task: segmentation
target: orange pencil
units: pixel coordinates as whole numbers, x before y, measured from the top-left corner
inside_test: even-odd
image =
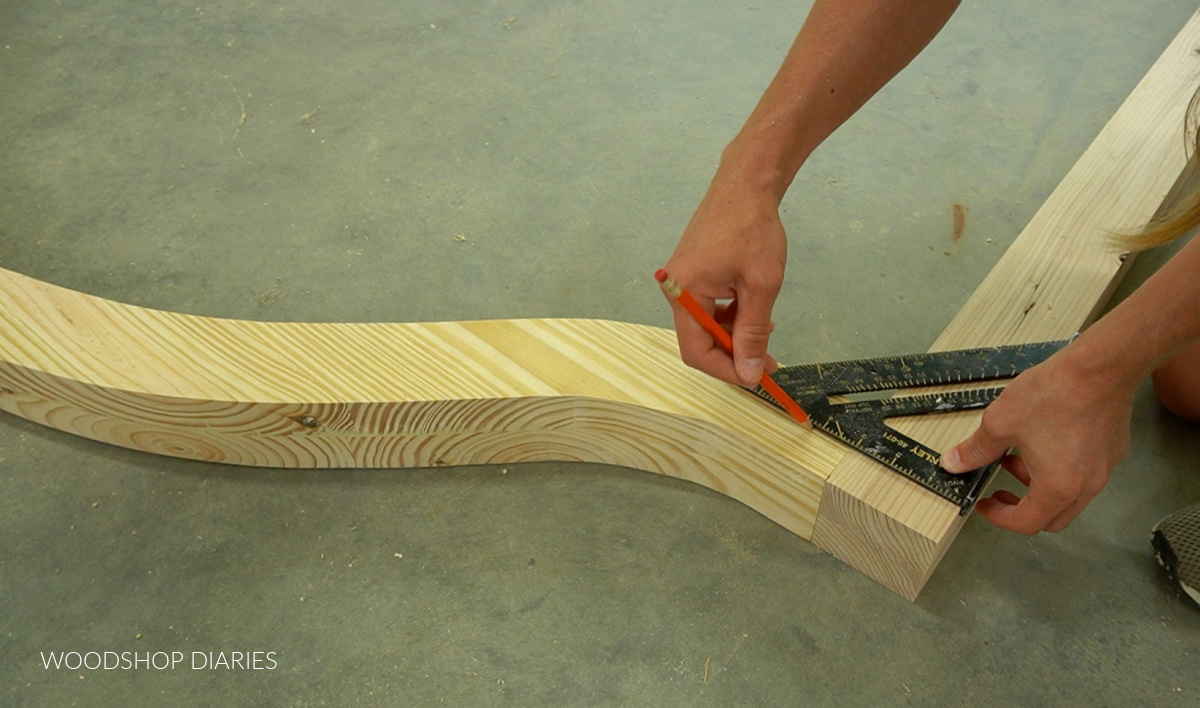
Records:
[[[665,293],[680,303],[696,322],[709,333],[723,350],[733,356],[733,343],[730,334],[718,324],[682,286],[667,274],[665,270],[660,268],[653,274]],[[795,419],[803,426],[812,428],[807,415],[799,405],[769,377],[765,370],[760,380],[760,385]]]

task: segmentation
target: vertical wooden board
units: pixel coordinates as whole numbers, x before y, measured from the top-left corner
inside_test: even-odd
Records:
[[[1200,80],[1200,16],[1194,14],[930,349],[943,350],[1068,338],[1085,325],[1112,291],[1128,259],[1112,244],[1112,234],[1144,224],[1161,206],[1186,165],[1182,122],[1189,101]],[[814,543],[906,597],[915,598],[963,524],[956,507],[860,455],[847,455],[837,464],[826,481],[813,538]],[[962,413],[897,422],[897,428],[937,449],[947,449],[968,436],[978,426],[979,414]]]

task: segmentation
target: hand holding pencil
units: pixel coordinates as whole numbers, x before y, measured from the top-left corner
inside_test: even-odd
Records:
[[[661,268],[654,275],[666,294],[680,304],[705,331],[709,333],[720,347],[733,356],[733,342],[731,337],[691,295]],[[767,372],[763,371],[759,383],[797,422],[807,427],[811,427],[806,413],[772,380]]]

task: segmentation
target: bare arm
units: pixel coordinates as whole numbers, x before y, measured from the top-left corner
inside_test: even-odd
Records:
[[[718,170],[666,267],[668,271],[723,322],[732,326],[734,354],[733,360],[680,308],[673,304],[676,329],[684,362],[724,380],[744,385],[756,384],[764,367],[774,366],[765,356],[771,327],[770,314],[782,282],[786,258],[786,237],[778,216],[778,206],[798,170],[812,151],[927,45],[958,7],[958,0],[817,0],[778,72],[739,133],[724,151]],[[737,305],[728,311],[715,307],[720,299],[733,299]]]
[[[779,71],[744,126],[724,152],[717,172],[666,268],[733,331],[734,356],[732,360],[678,307],[674,313],[681,353],[686,363],[730,382],[750,385],[775,364],[766,356],[771,311],[781,285],[786,261],[786,239],[777,208],[798,170],[813,150],[931,41],[957,7],[957,0],[835,2],[818,0]],[[981,427],[971,438],[947,452],[942,464],[954,472],[986,465],[1016,446],[1022,455],[1004,457],[1005,466],[1030,489],[1023,499],[1004,490],[979,503],[979,513],[1000,527],[1025,533],[1065,528],[1104,486],[1113,468],[1129,451],[1129,418],[1136,386],[1153,370],[1160,399],[1175,396],[1174,408],[1200,412],[1200,255],[1200,241],[1193,241],[1130,297],[1060,353],[1014,380],[1002,396],[986,410]],[[726,310],[715,304],[721,299],[734,300]]]
[[[1185,351],[1194,352],[1200,339],[1200,239],[1194,239],[1134,293],[1047,362],[1020,375],[985,412],[981,426],[971,438],[946,453],[942,463],[951,472],[981,467],[1001,457],[1010,446],[1018,448],[1021,455],[1005,458],[1005,467],[1030,488],[1024,499],[1003,490],[978,503],[978,512],[997,526],[1027,534],[1064,529],[1104,487],[1113,468],[1128,453],[1130,416],[1135,389],[1145,377]],[[1190,381],[1170,382],[1183,377],[1165,377],[1160,383],[1160,399],[1170,396],[1193,405],[1200,397],[1200,390],[1164,391],[1161,386],[1196,386],[1194,375]],[[1185,368],[1194,372],[1194,361]]]

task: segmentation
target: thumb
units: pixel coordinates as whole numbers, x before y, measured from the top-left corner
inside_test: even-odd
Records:
[[[767,358],[768,339],[774,328],[770,318],[774,298],[762,293],[747,292],[738,296],[738,304],[732,331],[733,353],[735,369],[743,384],[749,386],[756,385],[762,377]]]
[[[999,459],[1007,452],[1009,445],[1002,442],[981,425],[971,437],[952,448],[942,455],[940,463],[944,470],[953,473],[965,473],[985,466]]]

